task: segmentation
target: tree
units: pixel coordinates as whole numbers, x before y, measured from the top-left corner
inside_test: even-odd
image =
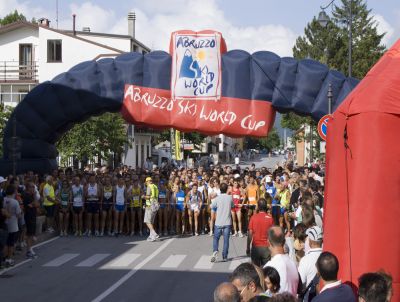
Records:
[[[131,143],[126,133],[126,129],[124,121],[118,113],[106,113],[100,116],[91,118],[85,122],[80,124],[76,124],[57,144],[59,150],[61,155],[67,158],[73,156],[81,161],[97,158],[99,162],[103,158],[108,158],[113,154],[119,154],[123,152],[125,146],[131,144]]]
[[[3,154],[3,144],[4,130],[7,123],[9,119],[14,108],[9,106],[5,106],[4,108],[3,106],[3,110],[0,110],[0,135],[1,139],[0,148],[0,155],[2,158]]]
[[[246,143],[247,149],[266,149],[270,151],[280,146],[280,138],[276,128],[273,128],[269,133],[267,137],[260,138],[248,137],[246,139]]]
[[[349,34],[347,21],[349,18],[349,9],[351,4],[353,18],[352,19],[352,76],[361,79],[383,54],[385,50],[385,46],[381,44],[384,34],[380,35],[377,32],[377,26],[372,19],[371,12],[368,8],[364,0],[342,0],[340,6],[333,6],[333,16],[324,29],[314,17],[307,25],[304,31],[304,35],[297,38],[293,50],[293,56],[297,59],[311,58],[328,65],[330,68],[338,70],[347,75],[348,73],[348,52]],[[282,116],[281,125],[295,131],[299,129],[304,124],[311,124],[315,130],[316,123],[311,118],[298,116],[294,113],[287,113]],[[295,135],[293,139],[300,140],[304,138]],[[316,134],[313,138],[319,138]],[[310,138],[305,137],[306,141]]]
[[[27,21],[26,17],[22,14],[19,14],[17,10],[13,10],[15,11],[7,15],[3,18],[1,19],[0,17],[0,25],[4,26],[5,25],[19,21]]]

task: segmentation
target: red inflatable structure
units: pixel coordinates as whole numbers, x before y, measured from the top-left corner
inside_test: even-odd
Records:
[[[400,39],[396,44],[384,55],[334,113],[329,125],[327,141],[327,170],[324,233],[324,249],[338,256],[340,263],[340,279],[357,285],[359,276],[363,273],[377,271],[382,269],[391,274],[393,278],[394,295],[392,301],[400,301],[400,225],[398,219],[400,219]]]

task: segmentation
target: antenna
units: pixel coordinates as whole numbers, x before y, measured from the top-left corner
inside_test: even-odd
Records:
[[[56,27],[58,30],[58,0],[56,0]]]

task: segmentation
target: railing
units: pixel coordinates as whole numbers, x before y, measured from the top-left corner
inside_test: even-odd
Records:
[[[22,65],[15,61],[0,61],[0,82],[22,82],[20,81],[28,82],[38,82],[38,66],[36,61],[34,61],[30,64]]]

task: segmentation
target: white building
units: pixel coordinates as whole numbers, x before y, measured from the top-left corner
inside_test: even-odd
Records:
[[[147,54],[151,49],[135,39],[135,13],[128,13],[128,26],[126,35],[121,35],[91,32],[89,28],[85,28],[81,31],[75,30],[75,24],[70,30],[61,30],[50,27],[50,21],[46,19],[40,19],[38,24],[20,21],[0,27],[0,101],[3,105],[16,106],[32,88],[38,84],[52,79],[59,74],[84,61],[95,60],[106,57],[114,57],[120,54],[133,51]],[[134,128],[131,124],[127,129],[127,133],[134,139],[134,147],[127,150],[123,158],[124,163],[131,166],[141,166],[146,157],[151,156],[151,134],[144,132],[135,134]]]

